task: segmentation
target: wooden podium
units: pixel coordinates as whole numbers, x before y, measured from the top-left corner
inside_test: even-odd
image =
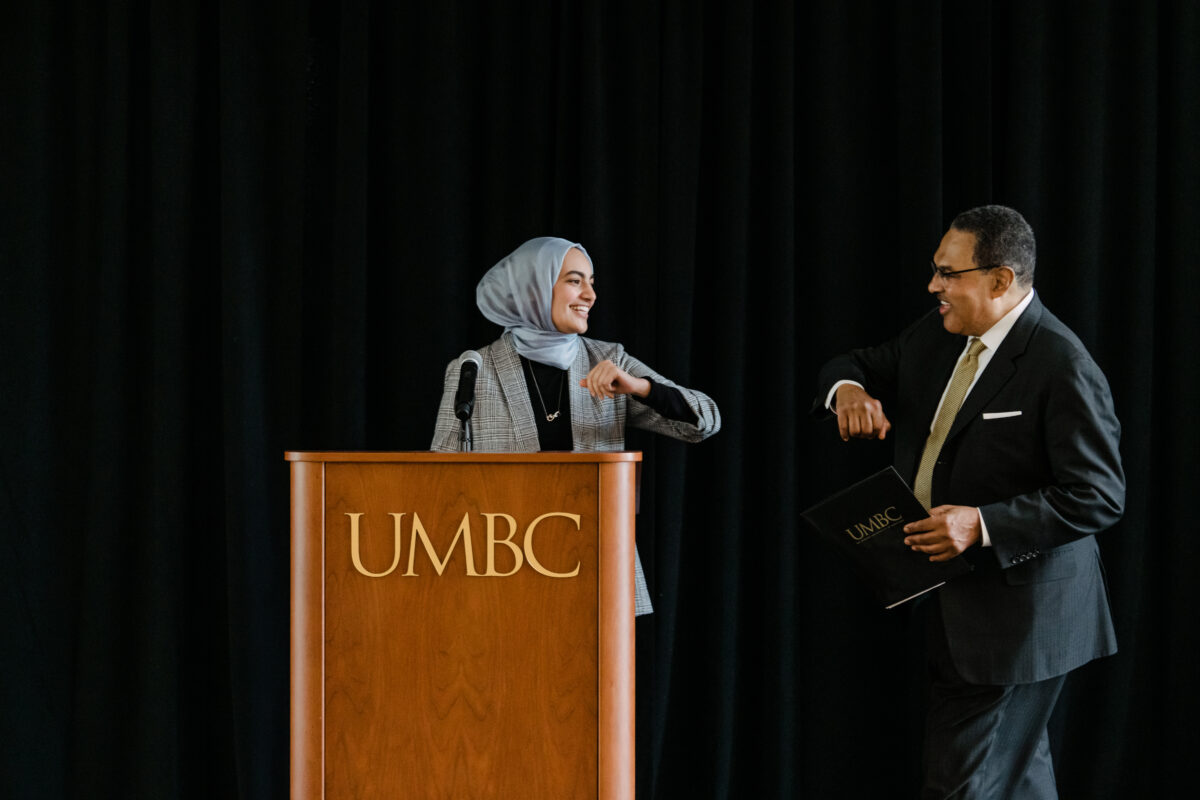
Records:
[[[291,798],[630,798],[634,796],[634,663],[633,608],[635,473],[641,453],[460,454],[290,452],[292,511],[291,602]]]

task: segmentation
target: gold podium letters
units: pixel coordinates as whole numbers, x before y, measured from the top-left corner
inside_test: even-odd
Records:
[[[525,527],[522,547],[513,542],[518,530],[517,520],[511,515],[503,513],[484,513],[480,514],[486,521],[486,571],[480,574],[476,566],[470,512],[465,512],[454,536],[446,548],[444,556],[440,556],[417,512],[413,512],[409,530],[407,568],[401,577],[419,577],[416,568],[417,545],[419,541],[438,576],[442,576],[456,547],[461,541],[464,557],[465,575],[469,577],[510,577],[526,563],[535,571],[546,577],[560,579],[576,577],[579,573],[579,562],[568,572],[554,572],[541,563],[534,548],[534,534],[539,525],[549,518],[563,518],[573,523],[573,531],[579,533],[581,516],[563,511],[552,511],[541,514]],[[401,562],[404,519],[408,512],[387,512],[393,521],[393,554],[391,565],[382,572],[372,572],[363,565],[361,553],[362,522],[363,512],[343,512],[349,519],[349,545],[353,565],[358,572],[369,578],[383,578],[393,573]],[[501,545],[511,553],[512,568],[502,573],[496,569],[496,545]],[[497,520],[503,520],[508,530],[507,535],[497,538]]]

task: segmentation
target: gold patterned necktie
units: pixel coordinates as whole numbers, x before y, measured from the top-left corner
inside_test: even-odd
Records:
[[[933,469],[946,438],[978,369],[978,356],[986,346],[979,338],[973,338],[966,353],[960,360],[952,376],[924,448],[914,485],[914,494],[927,509],[931,508],[931,486]]]

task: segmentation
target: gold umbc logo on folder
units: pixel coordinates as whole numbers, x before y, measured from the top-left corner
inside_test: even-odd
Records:
[[[511,515],[500,513],[485,513],[481,515],[486,521],[486,570],[479,573],[473,550],[470,513],[464,513],[462,520],[444,555],[439,555],[418,514],[414,512],[408,525],[407,569],[401,577],[419,577],[417,570],[418,542],[438,576],[442,576],[460,542],[463,550],[466,577],[510,577],[527,564],[535,571],[549,578],[563,579],[577,577],[580,567],[578,561],[570,571],[556,572],[546,567],[539,559],[534,548],[535,534],[539,525],[548,518],[563,518],[573,523],[575,532],[580,530],[580,515],[556,511],[540,515],[526,526],[521,545],[513,541],[518,531],[518,522]],[[345,512],[349,518],[350,552],[354,568],[365,577],[382,578],[391,574],[400,566],[406,512],[392,512],[394,545],[391,566],[380,572],[373,572],[363,565],[360,550],[362,512]],[[506,572],[496,568],[496,550],[498,546],[508,550],[513,564]],[[502,526],[507,528],[507,535],[497,535]]]
[[[845,528],[844,532],[857,543],[861,543],[873,537],[896,525],[904,522],[904,518],[895,506],[889,506],[884,510],[874,514],[865,521],[853,523],[850,527]]]

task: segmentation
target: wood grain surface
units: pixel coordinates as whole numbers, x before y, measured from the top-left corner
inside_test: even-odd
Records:
[[[296,708],[297,700],[311,703],[314,672],[323,676],[322,757],[296,753],[296,737],[313,750],[312,731],[293,723],[293,796],[320,796],[295,781],[323,762],[325,798],[519,798],[632,797],[632,463],[600,464],[584,460],[485,462],[458,459],[439,464],[337,461],[324,464],[323,559],[323,651],[320,668],[297,668],[296,658],[310,652],[293,644],[293,678],[300,674],[307,696],[293,691],[293,713],[314,722],[313,708]],[[608,558],[629,560],[608,576],[608,619],[602,619],[600,518],[606,514],[625,527],[626,546],[609,545]],[[495,574],[488,576],[489,514],[497,539],[510,537],[520,556],[502,543],[493,545]],[[540,517],[530,549],[544,572],[578,575],[553,578],[534,569],[526,550],[529,525]],[[352,515],[358,515],[360,571],[351,556]],[[293,624],[311,635],[313,614],[298,614],[294,598]],[[417,517],[435,552],[433,559],[412,529]],[[471,567],[461,537],[470,531]],[[601,779],[601,761],[605,770],[630,773]],[[395,515],[401,515],[398,560]],[[602,647],[602,636],[618,638]]]

